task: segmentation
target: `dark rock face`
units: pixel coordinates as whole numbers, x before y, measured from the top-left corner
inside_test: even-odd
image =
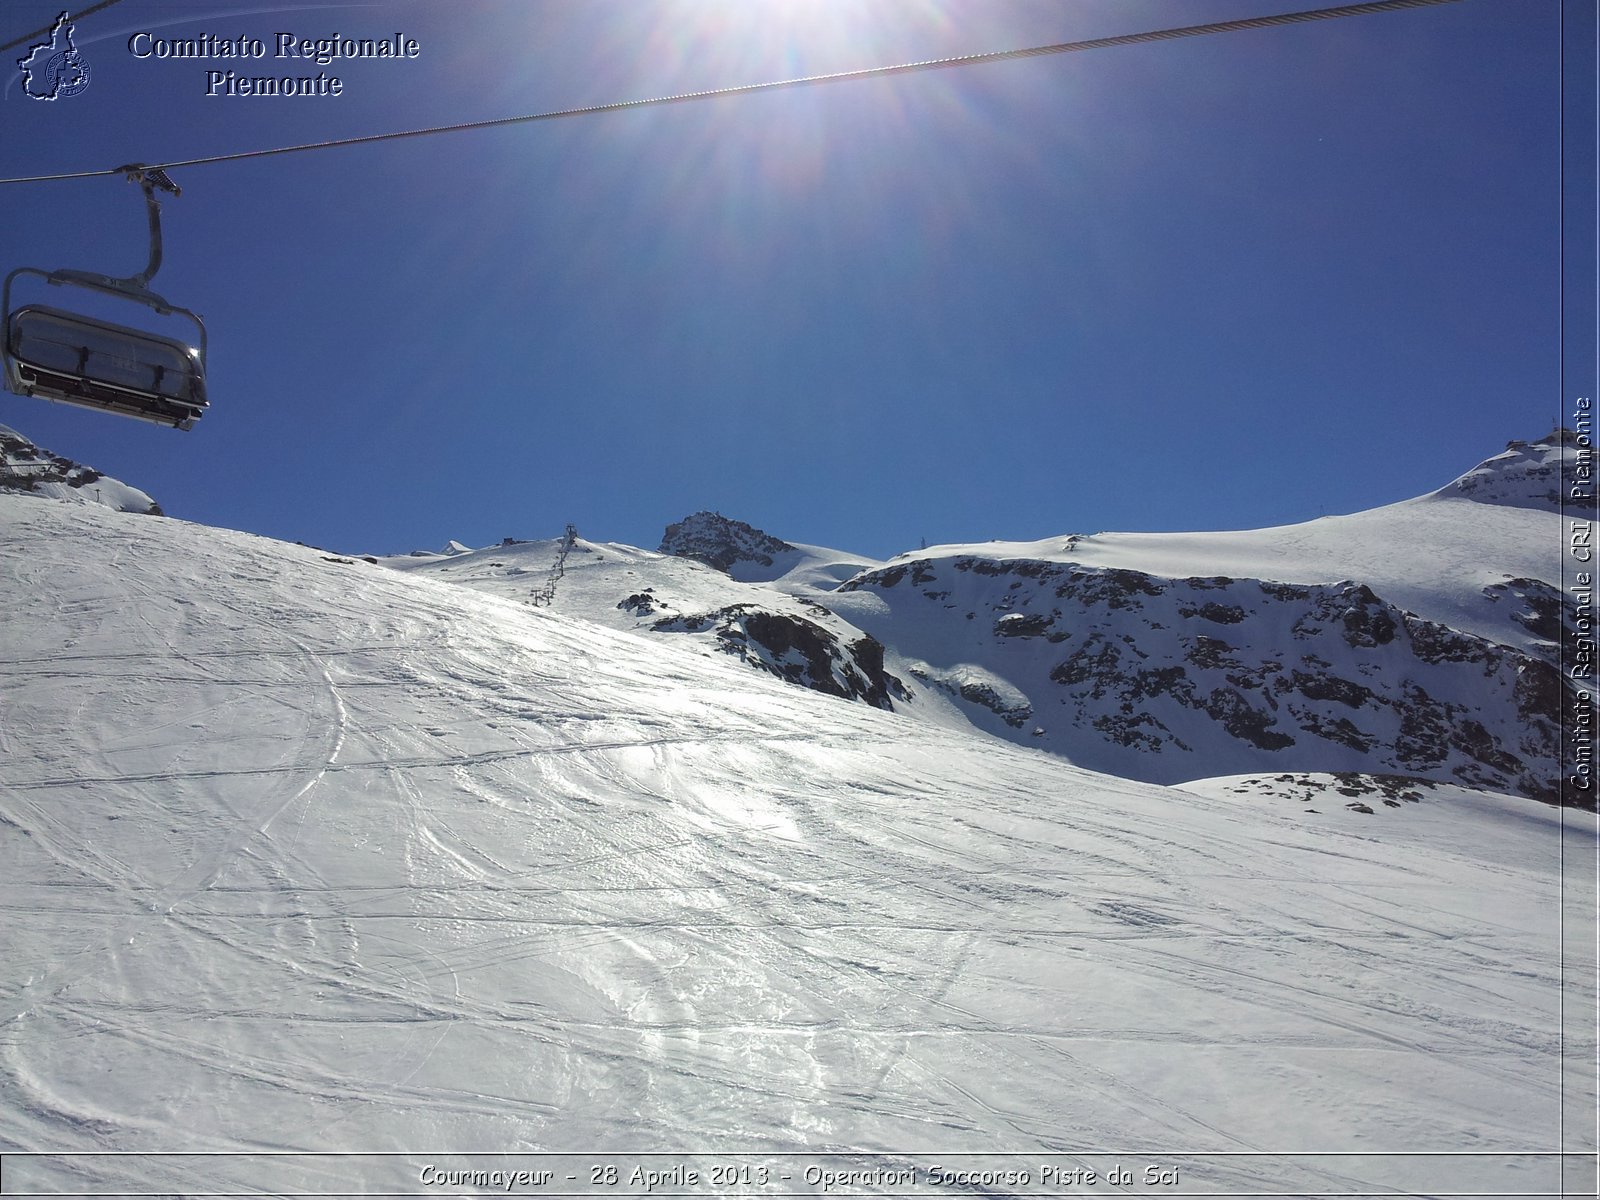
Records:
[[[993,712],[1013,728],[1020,728],[1032,717],[1032,709],[1030,705],[1013,706],[1006,703],[991,685],[970,682],[960,685],[959,695],[964,699],[983,706]]]
[[[1007,724],[1030,723],[1029,743],[1056,749],[1083,763],[1160,782],[1207,774],[1250,773],[1282,764],[1305,770],[1351,770],[1425,776],[1553,801],[1558,797],[1560,716],[1575,688],[1544,658],[1401,611],[1361,582],[1303,585],[1224,577],[1177,579],[1056,562],[987,560],[969,557],[900,563],[855,577],[840,590],[876,590],[897,605],[952,607],[944,598],[958,596],[991,624],[961,651],[1017,688],[1028,702],[1028,715]],[[1515,580],[1500,589],[1530,632],[1557,634],[1561,597],[1537,581]]]
[[[1195,608],[1179,608],[1179,614],[1187,618],[1197,616],[1217,624],[1236,624],[1243,621],[1245,617],[1244,609],[1238,605],[1226,605],[1208,601]]]
[[[1004,616],[995,621],[994,631],[998,636],[1010,638],[1023,637],[1027,638],[1043,636],[1048,632],[1053,622],[1052,616],[1045,614],[1023,614],[1017,613]]]
[[[691,515],[682,521],[668,526],[658,552],[696,560],[726,573],[737,562],[747,561],[770,567],[773,563],[773,555],[795,550],[793,546],[743,522],[726,518],[716,513],[703,511]]]
[[[1514,692],[1518,715],[1527,721],[1541,721],[1554,725],[1560,725],[1562,704],[1571,704],[1577,700],[1579,694],[1571,682],[1556,668],[1539,660],[1530,659],[1516,664],[1516,680]]]
[[[1274,728],[1276,722],[1271,714],[1253,706],[1245,696],[1234,688],[1217,688],[1203,699],[1200,706],[1230,735],[1264,750],[1280,750],[1295,744],[1293,737]]]
[[[1170,739],[1170,730],[1158,720],[1146,712],[1131,713],[1117,712],[1098,716],[1093,719],[1092,726],[1112,742],[1121,746],[1149,752],[1159,752]]]
[[[1377,743],[1376,737],[1361,730],[1348,717],[1340,716],[1331,719],[1315,711],[1307,711],[1296,715],[1302,729],[1330,743],[1344,746],[1363,754],[1373,751]]]
[[[1371,798],[1392,809],[1422,802],[1440,787],[1436,782],[1408,776],[1354,772],[1333,772],[1332,776],[1333,792],[1348,799],[1345,808],[1366,815],[1376,815],[1376,811],[1363,798]],[[1327,781],[1308,773],[1284,773],[1273,776],[1246,780],[1230,786],[1228,790],[1241,795],[1263,795],[1278,799],[1309,803],[1327,798]]]
[[[1341,627],[1343,640],[1352,648],[1383,646],[1393,640],[1397,626],[1395,610],[1383,602],[1365,585],[1346,583],[1338,585],[1338,592],[1329,592],[1326,588],[1302,589],[1304,599],[1309,601],[1309,610],[1293,625],[1296,638],[1307,639],[1318,636],[1324,628],[1335,622]]]
[[[870,588],[874,589],[893,588],[908,578],[917,585],[933,581],[937,577],[930,560],[916,560],[910,562],[863,572],[840,584],[837,590],[846,592]]]
[[[1197,633],[1192,639],[1185,652],[1185,656],[1189,663],[1199,668],[1217,670],[1228,668],[1242,668],[1245,664],[1232,653],[1232,647],[1221,639]]]
[[[1449,662],[1470,662],[1479,659],[1484,653],[1484,640],[1464,635],[1446,626],[1421,620],[1406,613],[1405,622],[1414,654],[1425,663],[1435,664]]]
[[[1397,626],[1392,609],[1378,599],[1371,589],[1362,584],[1341,591],[1341,600],[1349,600],[1349,605],[1340,616],[1346,642],[1353,647],[1386,645],[1393,640]]]
[[[1564,623],[1569,629],[1576,624],[1576,607],[1570,604],[1564,604],[1562,596],[1556,588],[1541,581],[1517,578],[1500,585],[1495,585],[1485,591],[1503,590],[1522,602],[1523,609],[1512,617],[1537,637],[1549,641],[1558,641],[1561,637]]]
[[[1543,581],[1524,578],[1513,578],[1504,582],[1484,587],[1484,594],[1499,603],[1509,605],[1511,619],[1539,640],[1533,652],[1553,666],[1559,665],[1560,645],[1572,645],[1578,643],[1580,614],[1577,606],[1557,588]]]
[[[1329,675],[1313,674],[1298,670],[1290,672],[1288,686],[1308,699],[1317,700],[1332,700],[1358,710],[1375,699],[1374,693],[1368,688],[1354,682]]]
[[[661,610],[659,601],[652,588],[646,587],[642,592],[631,594],[615,606],[620,610],[630,612],[639,617],[652,615]]]
[[[900,679],[884,670],[884,646],[867,634],[845,644],[830,630],[802,617],[768,611],[753,605],[738,604],[700,615],[658,619],[650,628],[657,632],[714,633],[719,648],[750,665],[801,687],[893,711],[893,699],[908,699],[910,694]]]
[[[1097,700],[1106,694],[1105,686],[1114,685],[1120,675],[1121,650],[1101,634],[1093,634],[1070,656],[1050,670],[1049,678],[1056,683],[1069,686],[1092,683],[1096,686],[1088,693]]]

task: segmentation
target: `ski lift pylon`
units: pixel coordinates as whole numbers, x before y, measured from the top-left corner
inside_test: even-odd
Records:
[[[6,386],[15,393],[115,413],[184,430],[191,429],[208,407],[205,382],[206,330],[200,316],[153,293],[147,286],[162,264],[162,243],[156,187],[179,195],[179,190],[161,170],[134,164],[117,169],[143,189],[149,223],[150,249],[145,271],[124,279],[76,270],[49,271],[21,266],[6,276],[0,306],[5,315],[4,338],[0,342]],[[40,277],[50,285],[78,287],[141,303],[161,316],[176,315],[191,321],[198,332],[198,344],[49,306],[34,304],[11,308],[12,283],[25,274]]]

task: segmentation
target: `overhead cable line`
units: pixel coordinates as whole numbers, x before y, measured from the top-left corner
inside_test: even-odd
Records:
[[[30,41],[35,38],[50,34],[54,27],[52,23],[0,46],[0,54]],[[101,0],[101,2],[79,12],[76,16],[71,18],[73,25],[84,18],[120,2],[120,0]]]
[[[1458,0],[1372,0],[1364,3],[1108,37],[802,77],[456,124],[368,135],[158,163],[147,168],[167,170],[331,148],[498,127],[761,92],[1018,59],[1270,27],[1451,3]],[[0,184],[44,182],[118,175],[121,168],[0,179]]]

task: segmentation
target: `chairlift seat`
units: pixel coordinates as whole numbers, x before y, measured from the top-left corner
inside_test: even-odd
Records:
[[[6,327],[5,363],[8,386],[16,392],[109,412],[189,430],[207,408],[203,366],[198,351],[178,340],[45,306],[29,305],[12,313]]]

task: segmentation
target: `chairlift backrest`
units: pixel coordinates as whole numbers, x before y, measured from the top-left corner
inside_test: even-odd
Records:
[[[10,353],[25,363],[47,370],[76,374],[105,385],[143,391],[179,400],[194,406],[204,405],[204,387],[196,351],[180,342],[145,331],[124,327],[43,306],[28,306],[12,315]]]
[[[5,353],[8,386],[20,393],[118,413],[181,428],[191,427],[207,406],[203,366],[197,350],[176,339],[45,306],[29,305],[12,313],[6,325]]]

